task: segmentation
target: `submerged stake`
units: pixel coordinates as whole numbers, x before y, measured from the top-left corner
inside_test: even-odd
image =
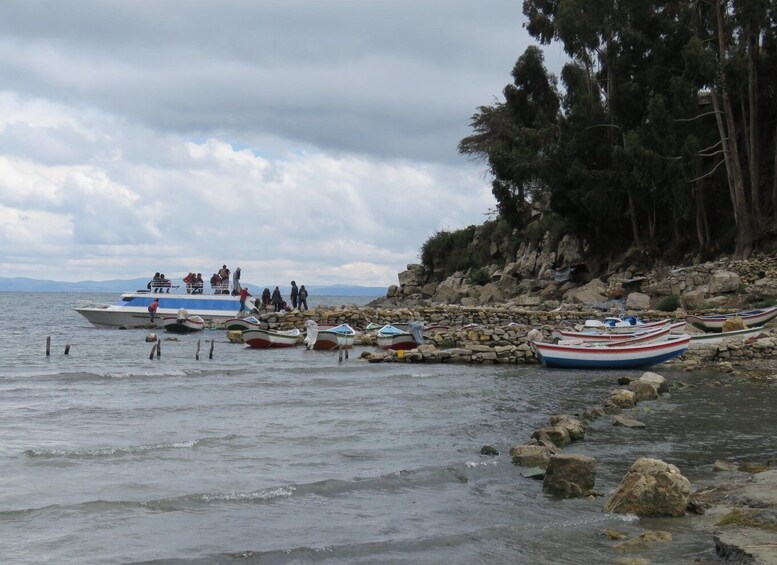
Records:
[[[50,354],[51,337],[49,335],[46,339],[46,356],[49,356]]]
[[[64,355],[68,355],[69,353],[70,348],[70,344],[68,344],[65,346]]]
[[[157,358],[160,358],[161,356],[161,339],[159,338],[158,337],[156,345],[157,347]]]
[[[211,339],[211,345],[209,355],[209,359],[211,359],[213,358],[214,344],[214,339]]]
[[[197,360],[199,360],[199,356],[201,343],[201,340],[198,339],[195,358]]]
[[[156,342],[153,346],[150,354],[149,357],[150,360],[154,360],[153,359],[157,346]]]

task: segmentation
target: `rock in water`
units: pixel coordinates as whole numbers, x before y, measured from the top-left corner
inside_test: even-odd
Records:
[[[690,482],[682,475],[677,467],[656,459],[640,458],[632,466],[616,489],[604,504],[604,512],[629,513],[642,517],[678,517],[684,515],[690,496]]]

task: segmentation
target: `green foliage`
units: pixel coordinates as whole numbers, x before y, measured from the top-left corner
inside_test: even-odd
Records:
[[[492,189],[501,218],[531,241],[539,241],[548,230],[534,215],[540,202],[561,219],[565,230],[584,238],[603,259],[626,248],[648,244],[663,250],[697,251],[701,254],[731,250],[748,252],[747,225],[767,231],[777,213],[777,197],[773,193],[777,137],[773,127],[777,118],[777,52],[777,4],[770,2],[681,3],[610,2],[523,0],[527,31],[542,44],[559,43],[572,60],[560,71],[561,89],[546,69],[539,48],[532,46],[520,55],[512,71],[512,82],[504,86],[504,100],[479,108],[472,120],[473,135],[461,140],[459,152],[485,160],[493,177]],[[738,156],[729,154],[724,164],[722,140],[739,145]],[[719,129],[716,116],[727,116]]]
[[[442,230],[438,231],[423,243],[421,250],[421,262],[425,269],[439,280],[458,270],[466,270],[470,267],[470,263],[467,251],[472,242],[476,227],[470,226],[464,229],[453,231]]]
[[[673,312],[680,308],[680,299],[678,295],[673,294],[663,298],[655,305],[655,309],[660,311],[669,312]]]
[[[766,298],[755,303],[754,306],[756,308],[768,308],[777,305],[777,297],[769,297],[771,298]]]
[[[469,273],[468,277],[468,281],[470,284],[483,286],[491,281],[491,278],[487,270],[481,267],[474,269]]]

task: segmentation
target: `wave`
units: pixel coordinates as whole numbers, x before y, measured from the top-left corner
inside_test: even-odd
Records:
[[[468,482],[473,469],[466,464],[450,467],[432,467],[413,470],[400,470],[384,475],[366,478],[355,478],[350,480],[334,479],[306,483],[279,485],[247,491],[223,491],[187,494],[179,496],[142,501],[126,500],[108,501],[104,500],[88,501],[67,505],[51,505],[45,507],[0,511],[0,521],[37,516],[41,514],[84,513],[88,514],[132,510],[148,510],[158,512],[177,512],[189,510],[200,510],[227,504],[267,504],[294,497],[334,498],[346,494],[365,492],[391,493],[426,488],[441,488],[445,485]]]
[[[142,454],[151,452],[178,449],[191,449],[203,445],[211,445],[237,439],[241,436],[232,434],[223,437],[205,438],[174,442],[163,442],[122,447],[106,447],[87,449],[64,450],[60,449],[29,449],[24,451],[24,455],[32,458],[49,459],[55,458],[78,459],[85,459],[107,457],[117,457]]]

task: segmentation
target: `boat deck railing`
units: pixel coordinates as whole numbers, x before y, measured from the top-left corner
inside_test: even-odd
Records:
[[[216,284],[211,283],[211,289],[214,294],[230,294],[230,289],[229,282],[224,282]]]

